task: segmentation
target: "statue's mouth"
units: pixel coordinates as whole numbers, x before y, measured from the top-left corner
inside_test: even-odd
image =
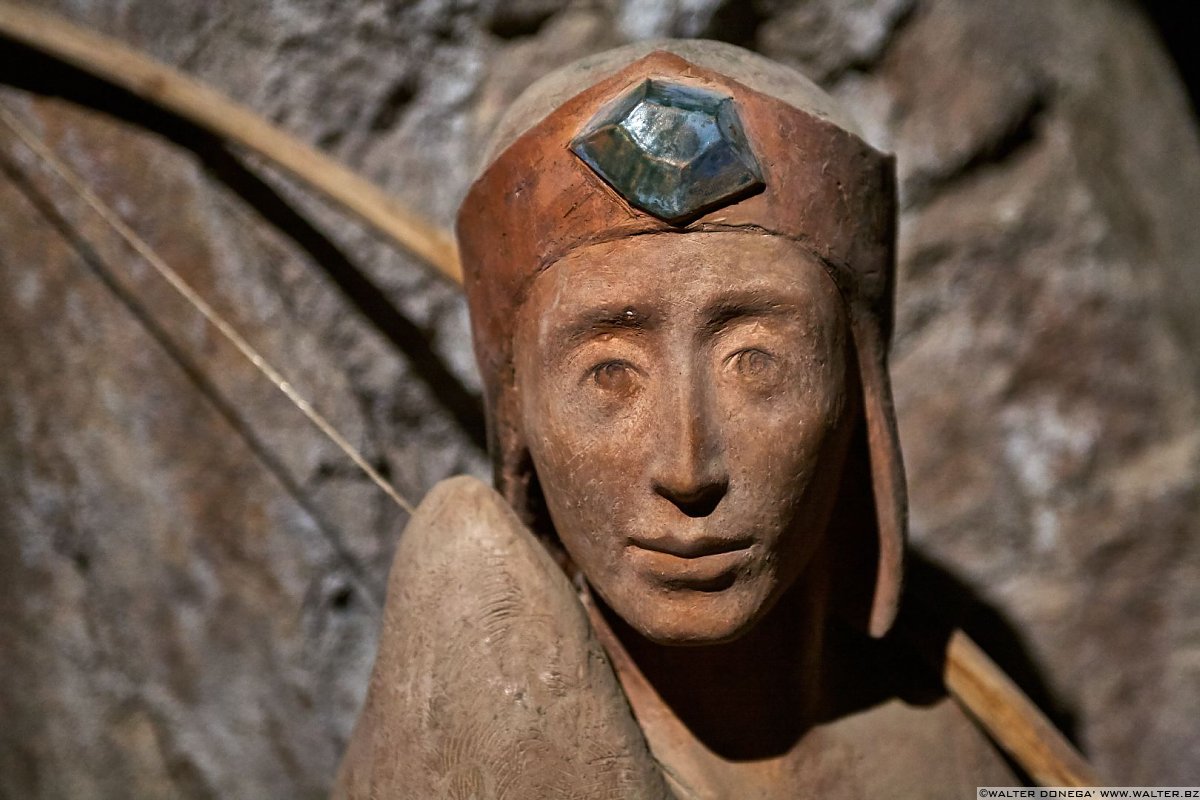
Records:
[[[729,538],[709,535],[682,536],[671,534],[661,534],[656,536],[631,536],[628,545],[639,549],[687,560],[697,559],[747,550],[756,543],[752,537]]]
[[[732,585],[752,556],[753,545],[742,541],[707,539],[681,541],[676,539],[657,539],[646,544],[632,543],[625,549],[633,564],[643,575],[669,588],[703,591],[720,591]]]

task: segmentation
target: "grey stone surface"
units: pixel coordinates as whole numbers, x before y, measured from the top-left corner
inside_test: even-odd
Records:
[[[547,69],[638,36],[708,35],[750,45],[807,71],[859,112],[872,143],[898,153],[904,205],[894,385],[910,472],[915,544],[993,605],[1019,633],[1056,703],[1105,777],[1119,783],[1200,784],[1200,426],[1199,228],[1194,221],[1200,174],[1196,127],[1171,66],[1141,16],[1121,2],[953,0],[772,0],[389,1],[53,0],[42,3],[202,78],[348,163],[446,225],[502,107]],[[0,142],[0,798],[324,797],[365,688],[379,623],[378,598],[403,517],[19,146],[5,136]],[[366,231],[256,164],[244,175],[212,151],[194,152],[99,113],[5,89],[2,100],[17,110],[412,497],[457,471],[486,475],[485,459],[462,426],[464,397],[477,389],[461,298]],[[316,240],[278,231],[244,195],[252,184],[278,192],[314,220]],[[401,315],[366,318],[333,282],[351,269]]]

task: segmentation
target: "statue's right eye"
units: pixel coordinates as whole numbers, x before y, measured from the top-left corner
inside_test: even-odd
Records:
[[[591,368],[590,373],[591,379],[597,387],[603,390],[619,394],[627,394],[633,391],[635,387],[637,376],[636,368],[627,362],[619,360],[609,360],[598,364]]]

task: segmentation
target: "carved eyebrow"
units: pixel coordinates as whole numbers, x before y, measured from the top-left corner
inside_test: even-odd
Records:
[[[773,293],[753,291],[746,291],[724,295],[708,305],[703,312],[704,328],[710,332],[717,331],[736,319],[772,316],[776,316],[797,311],[797,304],[790,298],[779,296]]]
[[[554,334],[556,349],[568,349],[581,342],[602,333],[621,330],[640,331],[653,327],[654,320],[651,315],[632,306],[617,308],[610,306],[601,306],[586,309],[575,315],[567,322],[555,329]]]

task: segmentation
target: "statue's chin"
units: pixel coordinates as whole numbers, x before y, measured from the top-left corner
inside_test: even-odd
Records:
[[[734,586],[721,591],[664,590],[660,588],[614,598],[608,605],[629,627],[646,639],[658,645],[688,647],[722,644],[738,639],[754,628],[765,614],[766,609],[755,592]]]
[[[700,647],[724,644],[739,639],[747,630],[741,629],[734,631],[698,630],[677,630],[663,631],[655,630],[649,631],[638,629],[641,634],[648,640],[657,645],[675,647]]]

